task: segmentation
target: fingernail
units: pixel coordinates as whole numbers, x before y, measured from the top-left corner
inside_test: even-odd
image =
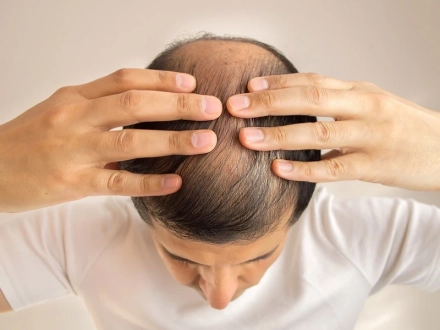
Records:
[[[171,177],[166,177],[162,179],[162,186],[165,188],[173,188],[177,186],[178,186],[179,182],[179,178],[174,176],[169,176]]]
[[[277,161],[277,165],[280,172],[291,172],[293,169],[293,167],[291,163],[283,161]]]
[[[254,91],[260,91],[268,89],[269,85],[267,81],[263,78],[254,78],[256,79],[252,79],[250,83],[251,86]]]
[[[222,104],[220,100],[216,98],[212,98],[204,97],[201,102],[201,106],[203,111],[208,114],[218,114],[222,109]]]
[[[213,145],[215,141],[215,137],[212,133],[208,132],[201,132],[197,133],[194,133],[191,138],[192,145],[198,148],[204,148]]]
[[[182,74],[177,74],[176,77],[176,82],[177,86],[183,89],[190,89],[194,87],[195,85],[195,79],[193,76]]]
[[[237,95],[239,96],[234,96],[229,99],[229,103],[234,111],[237,111],[245,109],[249,107],[250,105],[250,100],[247,96]]]
[[[252,143],[262,141],[264,138],[264,134],[262,130],[254,128],[246,128],[248,129],[244,129],[244,134],[247,141]]]

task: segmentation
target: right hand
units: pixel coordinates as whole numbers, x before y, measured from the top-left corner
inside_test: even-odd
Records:
[[[189,94],[196,86],[195,78],[187,74],[140,69],[123,69],[114,73],[86,84],[61,88],[48,98],[11,121],[0,126],[0,212],[19,212],[57,204],[95,195],[116,195],[139,196],[166,195],[177,191],[181,186],[181,178],[176,174],[160,175],[142,175],[119,170],[116,162],[135,158],[156,157],[176,154],[187,155],[207,153],[216,146],[216,134],[209,130],[173,132],[167,131],[129,130],[109,131],[114,128],[145,121],[194,120],[213,120],[221,114],[222,103],[215,97]],[[209,110],[203,110],[203,105],[208,105]]]

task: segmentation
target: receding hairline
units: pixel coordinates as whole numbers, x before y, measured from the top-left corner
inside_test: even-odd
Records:
[[[180,56],[186,53],[189,53],[193,55],[204,56],[208,52],[210,57],[217,57],[217,55],[233,54],[235,59],[238,56],[243,56],[244,61],[251,57],[259,57],[264,58],[271,57],[275,60],[276,58],[274,54],[261,46],[244,39],[237,40],[231,39],[198,39],[190,41],[179,46],[174,49],[175,55]],[[214,48],[215,52],[214,54],[209,52]]]
[[[252,38],[226,35],[222,36],[211,33],[203,32],[195,35],[177,39],[170,43],[165,48],[147,68],[154,64],[158,58],[172,58],[190,56],[196,58],[200,57],[196,55],[206,54],[206,48],[200,47],[204,45],[215,45],[214,55],[224,54],[228,51],[251,51],[253,55],[249,56],[249,52],[243,57],[243,61],[239,61],[239,56],[234,56],[237,62],[242,62],[248,60],[256,60],[258,63],[262,61],[272,63],[279,61],[286,67],[288,73],[294,73],[299,72],[280,50],[273,46]],[[213,53],[208,53],[209,58],[213,56]]]

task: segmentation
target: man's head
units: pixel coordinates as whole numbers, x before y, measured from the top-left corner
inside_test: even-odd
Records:
[[[281,126],[291,124],[316,121],[315,117],[299,116],[269,117],[250,119],[233,118],[226,109],[227,99],[233,95],[247,92],[247,83],[252,77],[293,73],[297,72],[293,65],[282,55],[270,46],[248,39],[215,37],[209,34],[198,38],[174,44],[161,54],[149,65],[149,69],[174,71],[192,74],[198,80],[195,93],[216,96],[225,104],[223,114],[216,120],[208,122],[195,122],[183,121],[144,123],[134,125],[129,128],[168,130],[212,129],[217,135],[218,141],[216,148],[208,154],[192,156],[174,156],[159,158],[138,159],[121,163],[121,168],[136,173],[177,173],[182,177],[183,185],[178,192],[167,196],[153,197],[134,197],[133,201],[141,216],[150,226],[158,250],[169,270],[180,283],[196,288],[216,308],[223,308],[247,288],[256,284],[281,252],[288,227],[295,222],[307,206],[315,187],[313,183],[286,181],[271,173],[271,162],[277,158],[304,161],[319,161],[319,150],[257,152],[245,148],[238,142],[238,133],[241,128],[251,126]],[[193,262],[181,264],[182,258]]]

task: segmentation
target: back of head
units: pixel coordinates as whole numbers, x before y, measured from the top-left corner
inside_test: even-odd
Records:
[[[144,123],[133,125],[128,128],[163,130],[175,130],[212,129],[219,139],[216,147],[211,153],[200,155],[137,159],[121,163],[121,168],[136,173],[177,173],[182,177],[183,185],[177,193],[158,197],[134,197],[133,201],[141,216],[148,223],[159,222],[178,237],[215,244],[247,242],[260,238],[279,227],[281,218],[291,213],[289,224],[293,224],[305,209],[314,191],[315,184],[306,182],[292,182],[277,177],[271,170],[271,162],[275,159],[310,161],[320,160],[320,152],[315,150],[258,152],[244,148],[237,139],[240,128],[252,126],[277,126],[316,121],[316,117],[302,116],[286,116],[243,119],[231,116],[226,109],[226,101],[230,96],[247,92],[247,83],[252,77],[293,73],[298,72],[286,58],[271,46],[249,39],[221,37],[206,34],[200,37],[175,43],[162,53],[149,65],[149,69],[173,71],[192,74],[197,79],[197,87],[194,93],[217,96],[224,105],[223,114],[215,121],[203,122],[181,121]]]

